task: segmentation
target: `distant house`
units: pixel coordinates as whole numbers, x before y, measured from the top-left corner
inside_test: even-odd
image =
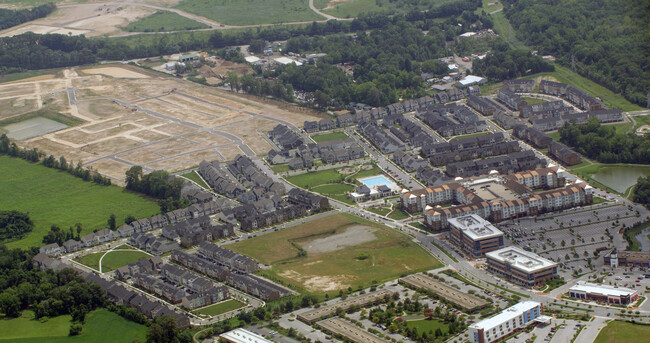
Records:
[[[532,92],[535,85],[535,81],[533,79],[527,80],[520,79],[518,80],[510,80],[504,81],[504,87],[508,88],[510,91],[518,93],[528,93]]]
[[[498,93],[497,98],[500,101],[510,108],[510,109],[518,111],[522,107],[527,105],[527,102],[518,95],[513,92],[507,88],[501,88]]]
[[[190,53],[192,54],[181,55],[179,58],[179,62],[183,63],[199,59],[199,55],[196,53]]]
[[[49,256],[58,256],[62,254],[61,247],[56,243],[52,243],[41,247],[39,250],[40,253],[43,253]]]
[[[558,142],[551,142],[549,145],[549,154],[559,160],[563,163],[567,165],[574,165],[583,161],[579,154],[569,148],[563,144]]]
[[[70,253],[75,252],[81,249],[82,248],[81,243],[82,242],[72,239],[69,240],[63,243],[63,249],[64,247],[66,253]]]

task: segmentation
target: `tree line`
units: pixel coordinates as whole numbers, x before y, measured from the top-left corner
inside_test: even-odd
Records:
[[[0,241],[3,241],[11,239],[20,239],[33,230],[34,225],[28,214],[21,212],[11,210],[13,211],[0,211]]]
[[[492,50],[484,59],[474,61],[472,68],[473,73],[489,78],[492,81],[500,81],[517,78],[525,75],[543,72],[550,72],[554,71],[553,65],[544,61],[540,56],[532,55],[530,51],[519,49],[511,50],[505,41],[500,39],[495,41],[491,44]]]
[[[650,177],[646,176],[647,177],[639,177],[635,186],[632,201],[642,204],[648,208],[650,208]]]
[[[646,96],[650,89],[650,71],[647,59],[650,43],[647,25],[650,20],[650,13],[647,0],[582,0],[568,1],[546,0],[504,0],[504,13],[517,32],[517,37],[529,45],[535,47],[543,55],[550,54],[555,56],[562,65],[570,66],[574,60],[577,72],[622,95],[630,101],[643,106],[646,102]]]
[[[125,172],[125,176],[126,188],[130,190],[142,193],[158,200],[162,213],[177,209],[186,207],[190,205],[190,201],[182,196],[181,189],[184,181],[171,175],[167,171],[161,170],[155,170],[148,174],[144,174],[143,170],[141,166],[134,166]]]
[[[13,10],[0,8],[0,30],[12,27],[26,22],[45,17],[51,13],[56,9],[56,5],[52,3],[42,5],[29,9],[25,9]]]
[[[96,184],[106,186],[111,185],[111,180],[103,176],[96,171],[82,165],[81,161],[78,161],[76,165],[72,162],[68,162],[62,155],[58,160],[52,155],[45,157],[47,155],[36,148],[30,149],[20,148],[3,133],[0,137],[0,155],[7,155],[13,157],[20,158],[29,162],[38,163],[46,167],[60,170],[87,181],[91,181]]]
[[[587,124],[577,125],[572,125],[567,123],[559,130],[561,142],[573,148],[578,152],[590,158],[603,163],[623,163],[646,164],[650,163],[650,137],[646,136],[640,136],[629,133],[616,133],[616,127],[609,125],[600,125],[596,118],[591,118]]]

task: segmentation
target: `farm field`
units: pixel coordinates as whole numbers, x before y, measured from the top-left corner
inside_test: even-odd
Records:
[[[115,270],[121,267],[140,260],[148,258],[150,255],[141,251],[133,250],[135,251],[121,251],[103,252],[95,253],[83,256],[76,259],[79,262],[87,266],[99,271],[99,262],[103,255],[104,256],[102,260],[102,272],[107,272]]]
[[[176,13],[167,11],[159,11],[149,16],[130,23],[124,28],[125,31],[134,32],[159,32],[170,31],[191,30],[209,28],[209,25],[204,24],[182,16]]]
[[[271,269],[261,273],[273,279],[279,279],[296,287],[317,294],[336,291],[350,287],[369,286],[373,281],[382,282],[408,274],[440,267],[442,265],[424,250],[411,241],[410,237],[386,227],[349,214],[340,214],[326,217],[266,235],[229,245],[228,248],[256,259],[263,263],[272,265]],[[305,252],[306,256],[298,257],[300,250]]]
[[[437,0],[433,2],[421,2],[421,3],[402,1],[387,1],[365,0],[350,0],[346,1],[328,0],[315,0],[313,5],[324,13],[341,18],[353,18],[359,16],[360,14],[372,12],[375,13],[379,12],[392,14],[397,13],[404,13],[415,10],[423,10],[429,7],[433,4],[438,5],[455,1],[453,0]]]
[[[594,343],[638,343],[641,337],[648,337],[650,334],[650,326],[646,325],[641,325],[620,321],[611,321],[605,328],[601,330]]]
[[[193,311],[193,313],[201,315],[214,316],[240,308],[247,305],[237,300],[231,299],[226,301],[222,302]]]
[[[22,317],[14,319],[0,319],[0,342],[25,343],[66,343],[70,342],[85,343],[130,343],[137,339],[143,343],[146,339],[146,333],[147,327],[127,320],[105,309],[97,309],[88,314],[81,334],[73,337],[68,337],[71,316],[67,315],[50,318],[44,323],[33,319],[33,311],[24,311]]]
[[[21,240],[6,243],[9,248],[26,248],[43,245],[41,240],[53,223],[65,230],[79,222],[84,226],[83,235],[105,227],[110,214],[116,214],[119,226],[127,215],[133,215],[137,218],[149,217],[160,211],[158,205],[154,202],[116,186],[100,186],[77,178],[64,172],[29,163],[23,160],[0,155],[0,172],[3,176],[0,180],[0,208],[28,212],[35,225],[34,230]]]
[[[344,132],[331,132],[333,133],[320,134],[312,136],[312,139],[316,142],[332,141],[333,140],[349,138],[348,137]]]
[[[312,11],[308,5],[308,0],[228,0],[224,1],[220,0],[184,0],[178,4],[175,8],[202,16],[227,25],[237,25],[272,24],[303,21],[323,20],[324,18]]]

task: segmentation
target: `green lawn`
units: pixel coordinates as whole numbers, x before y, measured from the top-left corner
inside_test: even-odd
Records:
[[[180,175],[195,182],[201,187],[202,187],[208,190],[211,190],[211,186],[210,188],[199,175],[196,171],[193,171],[182,175]]]
[[[55,224],[66,230],[77,223],[81,223],[84,228],[82,235],[90,233],[95,229],[102,229],[106,227],[109,216],[115,213],[119,226],[123,224],[123,220],[128,214],[140,218],[149,217],[159,212],[159,206],[154,202],[116,186],[101,186],[86,182],[67,173],[27,162],[23,160],[0,155],[0,172],[3,176],[0,180],[0,209],[28,212],[35,225],[34,230],[23,239],[5,244],[10,248],[25,248],[42,245],[42,238],[49,230],[51,225]]]
[[[635,130],[640,127],[644,125],[650,125],[650,115],[644,115],[642,116],[634,116],[632,117],[636,123],[636,124],[634,127]]]
[[[193,311],[192,313],[205,315],[210,316],[214,316],[240,308],[246,305],[246,304],[237,300],[231,299],[226,301],[222,302]]]
[[[111,271],[126,265],[149,257],[149,255],[141,251],[115,251],[106,254],[102,261],[102,272],[106,272]],[[99,269],[99,260],[106,252],[100,252],[83,256],[76,259],[75,260],[98,271]]]
[[[286,178],[289,182],[299,187],[304,188],[308,188],[330,183],[338,183],[344,179],[345,175],[339,173],[338,170],[340,168],[333,168],[319,171],[311,172],[290,176]]]
[[[336,183],[338,184],[326,184],[315,187],[312,190],[319,193],[329,195],[341,195],[354,190],[353,186],[346,184],[342,184]]]
[[[347,136],[344,132],[331,132],[333,133],[329,133],[312,136],[312,139],[316,142],[333,141],[331,140],[343,139],[348,138],[348,134]]]
[[[0,342],[27,343],[62,343],[73,342],[86,343],[130,343],[137,339],[143,342],[146,340],[146,326],[129,321],[105,309],[98,309],[88,314],[80,336],[68,337],[71,316],[67,315],[50,318],[44,323],[33,319],[33,311],[24,311],[22,317],[14,319],[0,319]]]
[[[390,211],[390,207],[369,207],[371,208],[366,208],[366,210],[382,216],[386,216]]]
[[[429,320],[424,319],[424,320],[405,321],[408,328],[415,328],[419,336],[425,331],[428,335],[430,332],[435,332],[439,327],[443,333],[448,332],[449,325],[444,323],[444,322],[433,319]]]
[[[291,170],[288,165],[289,164],[278,164],[276,165],[271,165],[271,170],[275,172],[276,173],[286,172]]]
[[[324,18],[312,11],[308,5],[308,0],[184,0],[174,7],[176,8],[208,18],[227,25],[237,25],[272,24],[290,22],[323,20]]]
[[[134,32],[155,32],[174,31],[191,30],[209,28],[209,25],[204,24],[182,16],[176,13],[167,11],[157,11],[149,16],[130,23],[124,28],[125,31]]]
[[[546,132],[547,135],[553,139],[553,141],[557,141],[556,142],[560,140],[560,135],[559,131],[556,131],[552,132]]]
[[[524,77],[525,79],[536,78],[542,76],[552,76],[560,82],[568,84],[576,87],[587,92],[592,95],[600,98],[605,104],[611,108],[619,108],[623,111],[637,111],[645,109],[632,103],[631,103],[625,99],[622,95],[615,93],[608,89],[578,74],[573,72],[568,68],[554,62],[555,72],[540,73]]]
[[[483,131],[485,132],[480,132],[472,134],[465,135],[461,135],[453,137],[453,138],[449,140],[451,141],[460,139],[473,138],[486,135],[493,133],[489,131]]]
[[[272,265],[271,270],[264,270],[261,274],[316,294],[321,294],[351,287],[355,289],[359,286],[367,287],[374,280],[380,283],[408,274],[440,267],[440,263],[424,250],[413,242],[410,237],[379,224],[346,214],[337,214],[311,221],[307,223],[229,245],[229,249],[254,258],[263,263]],[[344,233],[349,227],[360,225],[372,228],[376,239],[345,247],[337,245],[329,252],[309,252],[311,242]],[[307,256],[298,257],[298,247],[307,249]],[[336,241],[328,244],[341,244]],[[319,246],[325,243],[320,241]]]
[[[522,99],[526,101],[528,105],[530,105],[547,102],[548,101],[539,98],[529,97],[522,97]]]
[[[392,14],[395,13],[404,13],[416,10],[424,10],[433,4],[438,5],[454,1],[455,0],[438,0],[430,2],[383,1],[381,0],[352,0],[340,1],[314,0],[314,6],[323,12],[330,15],[341,18],[352,18],[357,17],[361,14],[372,12],[375,13],[380,12]]]
[[[389,216],[391,219],[398,220],[406,219],[410,217],[410,215],[401,209],[399,208],[395,208],[394,210]]]
[[[528,48],[524,43],[517,39],[514,28],[511,25],[509,21],[505,16],[502,11],[489,15],[494,24],[494,30],[502,36],[512,47],[517,48],[521,48],[526,49]]]
[[[642,337],[646,337],[650,336],[650,325],[642,325],[619,321],[612,321],[603,329],[600,332],[596,338],[595,343],[634,343],[642,341]]]

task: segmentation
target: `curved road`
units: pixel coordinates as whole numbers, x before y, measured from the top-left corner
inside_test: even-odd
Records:
[[[309,0],[309,7],[313,12],[324,17],[328,20],[352,20],[350,19],[345,19],[336,17],[326,14],[322,12],[314,6],[314,0]]]

